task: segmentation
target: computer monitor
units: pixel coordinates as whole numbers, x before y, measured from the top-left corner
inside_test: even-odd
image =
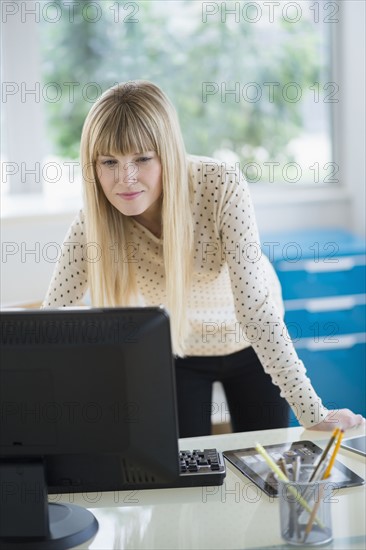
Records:
[[[1,485],[0,548],[30,548],[69,548],[91,538],[98,529],[97,521],[89,510],[69,504],[48,503],[47,494],[98,491],[109,491],[166,487],[179,476],[178,437],[175,385],[169,318],[164,308],[117,308],[2,311],[1,317],[0,406],[1,421],[0,442],[0,477]]]

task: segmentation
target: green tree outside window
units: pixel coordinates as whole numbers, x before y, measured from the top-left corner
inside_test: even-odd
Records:
[[[187,148],[190,153],[229,158],[240,163],[249,182],[270,181],[268,164],[272,167],[273,181],[297,181],[287,170],[287,180],[283,176],[283,167],[288,163],[300,163],[302,170],[302,181],[314,181],[314,163],[330,162],[328,120],[328,106],[319,95],[328,76],[328,61],[324,53],[329,40],[327,26],[315,21],[308,1],[302,2],[302,18],[294,24],[285,19],[279,9],[275,19],[271,24],[262,2],[254,2],[263,9],[263,17],[254,24],[241,17],[237,22],[234,15],[203,16],[204,1],[148,2],[74,2],[73,11],[61,0],[57,1],[62,17],[56,22],[43,21],[41,28],[44,83],[57,83],[62,93],[57,101],[46,101],[48,136],[55,154],[63,158],[77,159],[82,124],[91,105],[101,92],[117,82],[138,79],[152,80],[163,88],[177,107]],[[310,145],[308,162],[301,164],[294,146],[305,134]],[[319,135],[325,140],[327,152],[321,153],[315,143]],[[228,9],[245,2],[210,3],[213,7],[225,4]],[[314,135],[314,155],[310,153],[312,139]],[[247,11],[248,18],[255,19],[255,15]],[[268,166],[260,172],[257,167]]]

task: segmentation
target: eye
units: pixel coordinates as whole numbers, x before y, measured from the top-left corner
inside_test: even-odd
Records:
[[[151,160],[153,157],[146,156],[142,156],[137,159],[137,162],[145,163]]]
[[[117,164],[117,160],[113,159],[109,159],[102,161],[101,164],[108,167],[113,167]]]

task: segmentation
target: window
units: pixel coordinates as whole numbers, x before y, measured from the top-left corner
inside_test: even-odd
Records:
[[[154,81],[164,89],[177,107],[188,152],[212,156],[236,163],[250,183],[321,184],[338,183],[337,166],[332,157],[331,112],[340,92],[331,75],[331,38],[339,18],[337,2],[305,0],[298,2],[257,1],[253,2],[152,1],[146,2],[112,1],[63,1],[43,2],[18,0],[3,3],[2,21],[8,29],[4,42],[11,48],[11,30],[29,38],[17,53],[27,65],[34,63],[25,76],[5,64],[5,139],[3,191],[23,191],[42,190],[52,194],[76,194],[80,192],[79,140],[83,121],[92,104],[103,91],[117,82],[142,78]],[[14,133],[22,127],[21,123],[12,124],[11,119],[32,115],[39,118],[21,148],[23,155],[20,159],[19,146],[20,136],[14,138]],[[18,158],[11,156],[16,144]],[[30,33],[39,40],[29,41]],[[16,55],[8,50],[9,57]]]

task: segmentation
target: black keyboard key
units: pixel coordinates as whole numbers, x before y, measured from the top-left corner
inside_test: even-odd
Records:
[[[192,451],[188,450],[180,451],[180,476],[176,483],[172,483],[169,487],[184,487],[215,486],[222,485],[226,474],[226,469],[222,454],[215,449],[206,449],[202,450],[196,449]]]

